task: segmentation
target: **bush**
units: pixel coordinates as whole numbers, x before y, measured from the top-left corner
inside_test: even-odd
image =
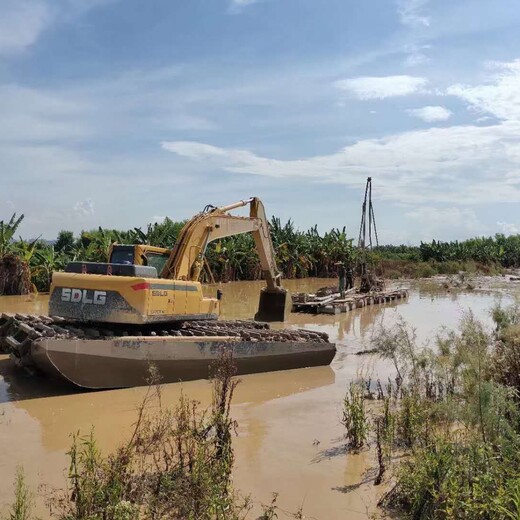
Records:
[[[420,520],[490,519],[519,518],[520,504],[520,403],[518,397],[519,372],[520,318],[517,307],[507,309],[495,308],[493,312],[498,332],[491,336],[470,313],[464,317],[457,332],[446,333],[438,338],[434,349],[420,349],[415,343],[414,333],[401,321],[392,330],[383,330],[374,340],[379,353],[394,363],[400,384],[399,395],[389,391],[384,403],[384,410],[379,427],[377,452],[381,474],[382,453],[391,453],[393,445],[403,450],[404,460],[395,471],[395,485],[380,503],[383,507],[397,510],[402,517]],[[389,417],[391,435],[381,435],[384,416]]]
[[[437,273],[436,269],[430,264],[425,262],[420,263],[416,265],[415,273],[415,277],[420,278],[428,278],[436,275]]]
[[[505,386],[512,387],[520,394],[520,324],[515,324],[509,326],[500,332],[492,358],[490,365],[492,377],[499,383]]]
[[[448,261],[442,262],[435,263],[436,270],[438,274],[449,275],[456,275],[461,271],[465,270],[464,266],[460,262],[454,261]]]
[[[343,411],[342,422],[346,430],[346,436],[349,447],[355,450],[361,449],[365,444],[368,437],[369,427],[367,415],[364,402],[364,388],[362,384],[358,383],[351,383],[345,396],[343,402]]]
[[[180,518],[190,520],[239,520],[249,509],[249,501],[238,497],[232,488],[231,475],[233,460],[231,440],[235,425],[230,416],[230,403],[237,383],[233,378],[234,371],[230,354],[224,353],[215,372],[213,404],[209,410],[201,410],[198,403],[182,396],[174,409],[164,409],[161,404],[160,387],[151,387],[140,408],[136,425],[130,440],[113,454],[104,457],[99,451],[93,433],[83,437],[75,436],[70,453],[69,489],[57,493],[52,500],[53,509],[58,510],[60,520],[126,520]]]

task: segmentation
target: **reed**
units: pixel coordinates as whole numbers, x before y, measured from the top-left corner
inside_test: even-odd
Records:
[[[519,518],[520,510],[520,403],[517,385],[516,364],[517,338],[518,308],[494,309],[497,330],[491,333],[469,313],[464,317],[458,330],[439,337],[434,348],[422,348],[416,344],[414,334],[402,321],[392,330],[383,330],[376,341],[383,356],[395,360],[402,381],[400,394],[384,396],[383,412],[376,418],[374,429],[376,453],[379,467],[378,482],[383,479],[393,452],[398,451],[400,456],[393,469],[394,484],[379,504],[386,509],[394,510],[400,517],[418,519],[490,519]]]
[[[349,386],[343,400],[342,423],[345,428],[345,434],[349,447],[353,450],[359,450],[364,447],[368,439],[369,429],[369,422],[367,412],[365,406],[364,389],[364,385],[357,382],[352,382]]]

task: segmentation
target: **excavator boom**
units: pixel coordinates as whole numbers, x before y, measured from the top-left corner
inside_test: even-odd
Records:
[[[161,277],[186,281],[198,281],[202,269],[205,252],[207,247],[210,242],[226,237],[251,232],[254,239],[262,270],[267,287],[261,292],[258,312],[256,318],[263,321],[283,321],[288,300],[287,291],[281,288],[281,276],[277,269],[274,250],[271,239],[268,222],[263,204],[257,196],[222,207],[207,206],[205,210],[194,217],[184,226],[180,233],[175,246],[161,273]],[[230,214],[231,210],[250,205],[250,212],[249,217],[243,217]]]
[[[210,206],[190,220],[181,231],[170,257],[163,269],[160,277],[182,280],[197,281],[200,275],[204,254],[209,243],[216,240],[230,236],[251,232],[254,238],[262,269],[267,285],[271,290],[279,285],[279,274],[277,270],[274,253],[264,208],[262,202],[257,198],[251,198],[227,206],[216,208]],[[228,214],[231,210],[246,206],[250,204],[250,217],[244,217]]]

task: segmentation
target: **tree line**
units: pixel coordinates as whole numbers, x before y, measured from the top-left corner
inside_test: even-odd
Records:
[[[69,261],[84,261],[107,262],[111,244],[145,244],[167,248],[172,248],[185,221],[173,221],[167,217],[161,223],[150,223],[144,228],[121,230],[102,228],[82,232],[77,237],[70,231],[61,231],[53,242],[40,239],[26,240],[16,236],[24,216],[13,215],[9,221],[0,221],[0,294],[23,294],[31,290],[45,291],[49,289],[53,271],[62,270]],[[385,245],[374,248],[369,258],[379,268],[386,268],[390,276],[427,276],[443,271],[441,266],[450,265],[454,271],[470,261],[485,265],[495,265],[505,267],[520,267],[520,235],[507,236],[498,234],[493,237],[482,237],[461,241],[443,242],[439,241],[423,242],[418,246],[400,245]],[[320,234],[316,225],[305,231],[298,230],[291,219],[283,224],[279,218],[273,217],[270,222],[270,229],[278,266],[285,279],[312,277],[331,277],[336,275],[339,261],[352,266],[359,257],[359,250],[348,235],[345,227]],[[209,267],[203,274],[203,282],[215,281],[255,280],[261,278],[261,270],[252,235],[245,234],[226,238],[210,244],[206,254]],[[409,265],[421,267],[410,272]]]

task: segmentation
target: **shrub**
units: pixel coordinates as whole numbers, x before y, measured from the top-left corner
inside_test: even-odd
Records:
[[[201,410],[198,403],[182,396],[174,409],[164,409],[161,404],[160,387],[151,387],[140,408],[136,425],[130,440],[113,454],[104,457],[99,451],[93,433],[83,437],[75,436],[70,453],[69,489],[54,496],[52,502],[62,520],[88,520],[93,519],[124,520],[180,518],[190,520],[239,520],[249,509],[249,501],[238,497],[232,488],[231,475],[233,456],[231,439],[235,424],[230,415],[230,404],[236,384],[230,354],[224,353],[215,372],[213,405],[207,410]]]
[[[520,393],[520,324],[515,324],[509,326],[501,331],[498,337],[490,366],[492,377],[500,384],[513,388]]]
[[[22,468],[18,468],[15,480],[15,488],[14,492],[15,498],[10,510],[9,519],[12,520],[28,520],[31,518],[31,514],[33,503],[33,497],[26,483],[24,473]]]
[[[349,447],[355,450],[361,449],[365,444],[368,437],[369,427],[367,415],[364,402],[364,386],[359,383],[351,383],[343,400],[343,410],[342,423],[346,430],[346,436]]]
[[[420,278],[428,278],[436,275],[438,273],[437,272],[433,266],[429,263],[423,262],[420,263],[416,265],[415,273],[415,277]]]
[[[428,519],[490,519],[519,518],[520,502],[520,404],[516,387],[518,383],[518,350],[520,331],[518,310],[496,308],[493,312],[498,328],[496,336],[488,334],[482,324],[469,313],[463,319],[457,332],[446,333],[438,338],[435,350],[421,349],[416,345],[413,333],[401,322],[392,331],[384,330],[375,341],[382,355],[393,360],[402,380],[400,399],[385,397],[384,415],[392,417],[395,435],[384,440],[389,450],[393,444],[404,449],[404,459],[395,472],[395,485],[380,503],[384,507],[398,510],[400,516],[417,520]],[[383,451],[377,446],[380,461]],[[382,439],[381,432],[376,431],[377,436]]]

